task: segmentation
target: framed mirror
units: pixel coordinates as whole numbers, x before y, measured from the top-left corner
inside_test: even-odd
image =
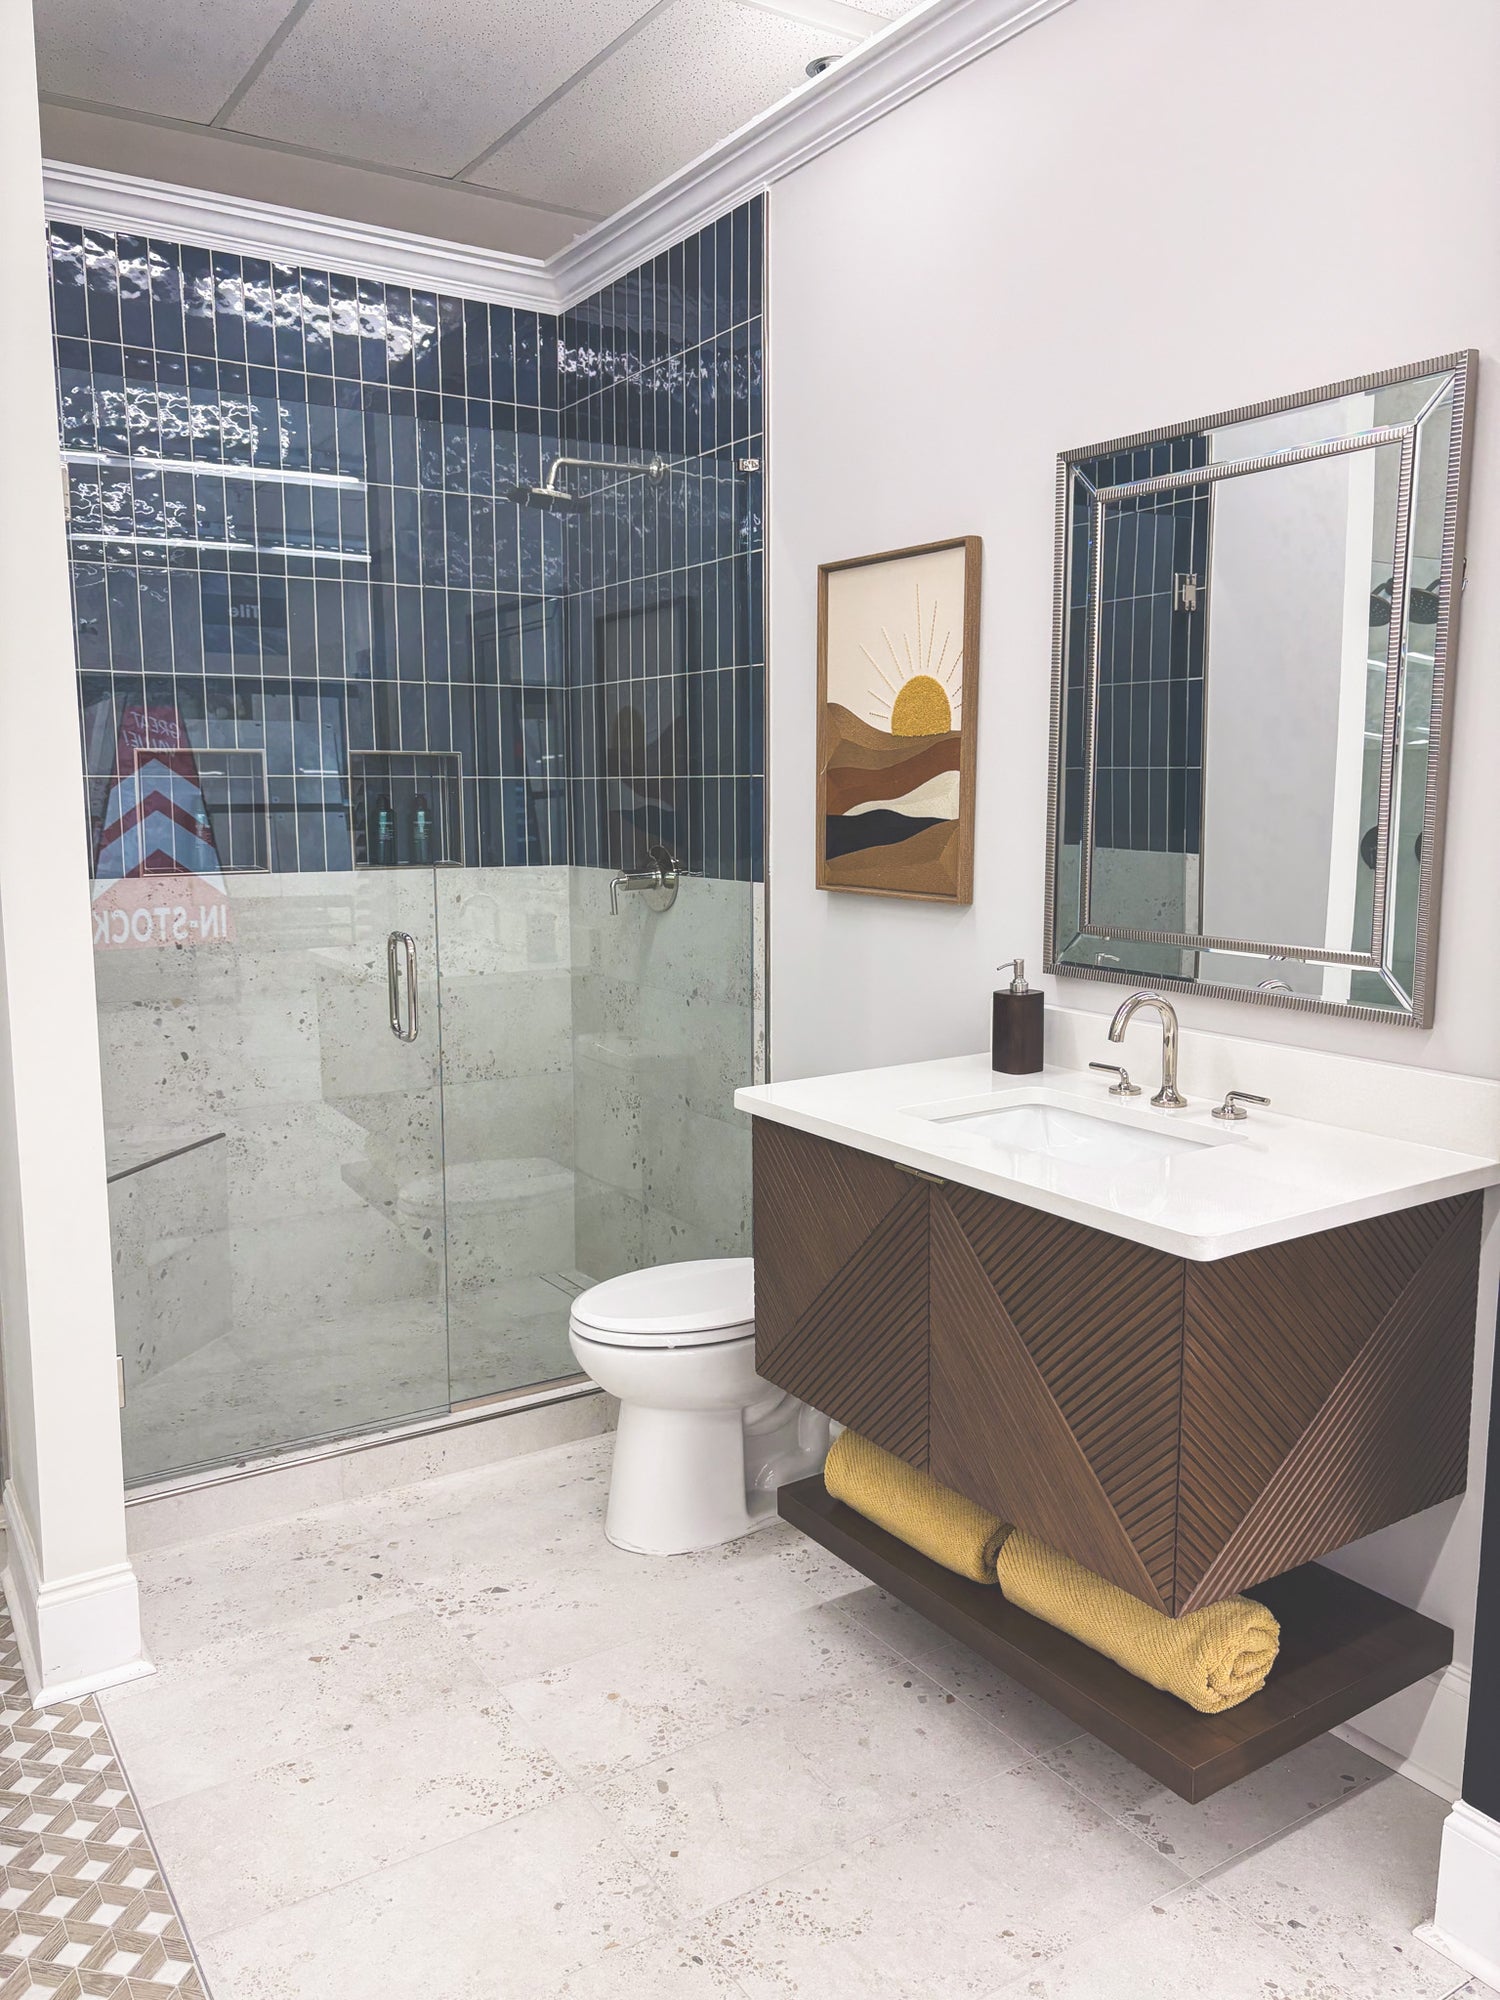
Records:
[[[1056,587],[1045,960],[1049,973],[1156,985],[1423,1026],[1431,1020],[1447,760],[1447,711],[1457,620],[1473,353],[1459,353],[1066,453],[1059,458]]]

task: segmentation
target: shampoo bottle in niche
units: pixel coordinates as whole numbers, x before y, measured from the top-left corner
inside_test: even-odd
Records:
[[[995,991],[993,998],[992,1031],[992,1068],[998,1072],[1019,1075],[1036,1074],[1043,1069],[1044,995],[1029,988],[1024,976],[1024,960],[1017,958],[1011,962],[1013,975],[1008,988]]]

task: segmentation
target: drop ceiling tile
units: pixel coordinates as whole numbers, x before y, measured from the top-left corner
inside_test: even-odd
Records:
[[[36,0],[35,13],[40,85],[46,92],[204,123],[216,114],[289,11],[291,0],[149,0],[145,4],[123,4],[123,0]]]
[[[455,173],[648,10],[653,0],[566,0],[566,4],[537,4],[535,0],[314,0],[307,14],[298,22],[236,109],[230,122],[243,133],[312,147],[369,162],[445,175]]]
[[[806,62],[817,56],[841,54],[854,44],[844,37],[729,0],[677,0],[507,142],[473,175],[474,181],[521,195],[602,213],[612,212],[804,82]]]

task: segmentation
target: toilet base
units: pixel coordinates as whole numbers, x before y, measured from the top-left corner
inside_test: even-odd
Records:
[[[746,1497],[742,1410],[679,1410],[621,1404],[617,1427],[604,1534],[612,1544],[633,1553],[664,1555],[689,1553],[716,1546],[774,1518],[774,1499],[768,1516],[752,1515]]]

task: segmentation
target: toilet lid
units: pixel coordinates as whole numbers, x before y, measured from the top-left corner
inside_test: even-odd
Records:
[[[633,1340],[663,1344],[693,1344],[693,1336],[706,1343],[754,1325],[753,1259],[723,1258],[669,1264],[620,1275],[581,1292],[572,1305],[572,1319],[584,1333],[598,1332],[621,1344]]]

